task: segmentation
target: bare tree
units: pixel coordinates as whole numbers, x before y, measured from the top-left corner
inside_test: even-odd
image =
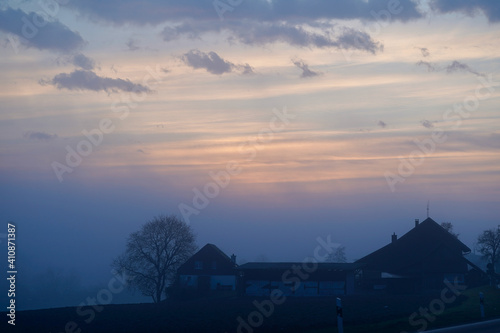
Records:
[[[482,254],[484,259],[488,260],[492,265],[494,273],[494,267],[500,258],[500,226],[497,230],[491,229],[484,231],[478,236],[477,245],[477,250]]]
[[[453,230],[454,228],[453,224],[450,222],[443,222],[440,224],[442,228],[449,232],[449,233],[457,238],[458,238],[459,234],[454,232]]]
[[[326,259],[327,262],[342,263],[346,263],[347,261],[345,251],[345,246],[339,245],[333,252],[329,253]]]
[[[168,216],[160,215],[143,225],[139,231],[131,233],[128,238],[125,252],[113,261],[112,265],[118,272],[125,273],[131,278],[130,286],[137,289],[147,296],[151,296],[156,304],[161,301],[163,293],[168,283],[174,279],[177,268],[187,260],[194,252],[196,248],[195,243],[195,237],[191,228],[186,224],[174,216]]]

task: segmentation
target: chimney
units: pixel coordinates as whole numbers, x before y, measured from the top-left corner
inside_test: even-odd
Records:
[[[392,243],[395,243],[397,240],[397,236],[394,232],[391,238],[392,238]]]
[[[232,264],[236,264],[236,255],[232,254],[231,257],[231,261],[234,263]]]
[[[419,224],[419,219],[415,219],[415,226],[416,228]]]

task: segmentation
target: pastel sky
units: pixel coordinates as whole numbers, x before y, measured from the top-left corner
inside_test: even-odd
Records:
[[[425,219],[428,201],[432,219],[452,222],[462,241],[471,248],[480,231],[500,225],[500,8],[496,0],[457,1],[447,0],[356,0],[346,1],[264,0],[104,1],[90,0],[1,1],[0,2],[0,156],[1,220],[18,223],[19,253],[33,272],[51,267],[77,270],[88,281],[109,278],[110,261],[124,249],[126,236],[157,214],[175,214],[192,224],[200,247],[209,242],[247,262],[259,259],[299,261],[312,254],[317,237],[327,237],[346,246],[347,257],[352,261],[388,243],[393,232],[402,235],[412,227],[414,218]]]

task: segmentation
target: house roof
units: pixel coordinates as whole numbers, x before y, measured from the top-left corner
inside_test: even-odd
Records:
[[[249,262],[238,267],[238,270],[275,270],[284,271],[290,269],[294,266],[302,266],[304,262]],[[332,271],[347,271],[354,270],[360,268],[365,265],[358,263],[317,263],[317,270]]]
[[[215,273],[232,274],[232,271],[238,266],[226,254],[213,244],[208,243],[187,260],[186,262],[179,267],[178,272],[180,274],[206,274],[208,273],[213,274]],[[195,269],[195,262],[198,261],[205,263],[205,265],[200,269]],[[218,262],[215,269],[207,266],[214,261]]]
[[[451,234],[429,217],[401,237],[393,242],[366,256],[356,261],[356,263],[363,263],[367,264],[367,268],[371,268],[394,273],[400,272],[426,261],[436,253],[444,248],[449,249],[455,253],[461,250],[460,254],[467,253],[472,251],[456,237]],[[462,256],[458,259],[456,255],[453,260],[464,260]]]

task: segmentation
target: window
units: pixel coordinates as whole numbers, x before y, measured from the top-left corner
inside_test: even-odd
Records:
[[[195,261],[195,269],[199,270],[203,269],[203,263],[200,261]]]

